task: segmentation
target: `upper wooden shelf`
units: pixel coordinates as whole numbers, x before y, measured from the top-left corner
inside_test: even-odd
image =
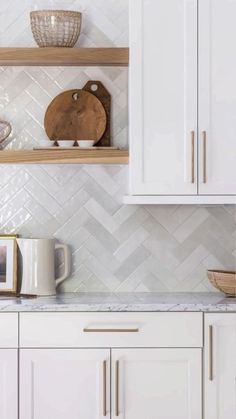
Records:
[[[89,164],[128,164],[129,158],[129,154],[128,150],[117,150],[111,149],[95,150],[84,150],[80,149],[76,150],[65,150],[61,149],[59,150],[28,150],[6,151],[0,151],[0,164],[66,164],[70,163]]]
[[[0,48],[0,66],[128,66],[129,62],[129,48]]]

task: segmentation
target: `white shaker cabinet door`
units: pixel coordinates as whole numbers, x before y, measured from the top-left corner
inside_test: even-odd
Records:
[[[22,349],[20,353],[20,419],[98,419],[109,417],[109,369],[110,357],[109,350],[89,349]]]
[[[0,349],[0,419],[18,419],[18,384],[17,349]]]
[[[223,314],[206,314],[205,317],[205,395],[205,419],[236,419],[236,314],[229,313]]]
[[[202,419],[201,384],[201,349],[118,349],[112,351],[112,372],[113,398],[112,419]]]
[[[236,194],[236,55],[235,50],[236,28],[236,0],[199,0],[199,193],[209,195],[232,195]]]
[[[180,195],[197,194],[197,0],[130,0],[130,145],[131,195]]]

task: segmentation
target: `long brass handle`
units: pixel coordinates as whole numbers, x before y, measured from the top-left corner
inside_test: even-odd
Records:
[[[139,331],[139,329],[137,328],[129,328],[125,329],[119,328],[115,329],[117,328],[85,328],[84,327],[83,332],[88,333],[138,333]]]
[[[194,184],[195,182],[195,132],[193,131],[191,131],[191,168],[192,166],[191,173],[191,183]]]
[[[105,359],[103,362],[103,416],[106,417],[107,413],[107,381],[106,377],[107,369],[107,363]]]
[[[119,415],[119,361],[116,361],[115,368],[115,416],[118,417]]]
[[[207,183],[207,135],[206,131],[204,131],[202,132],[203,138],[203,183]]]
[[[213,327],[211,324],[209,327],[209,380],[212,381],[213,381]]]

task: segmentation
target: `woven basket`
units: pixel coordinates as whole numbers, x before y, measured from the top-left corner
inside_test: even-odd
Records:
[[[236,272],[215,271],[209,270],[208,273],[208,278],[213,286],[222,292],[229,296],[235,297],[236,295]]]
[[[31,27],[32,32],[35,40],[39,47],[73,47],[77,41],[80,34],[81,27],[82,15],[80,12],[56,10],[44,10],[40,11],[33,11],[30,13]]]

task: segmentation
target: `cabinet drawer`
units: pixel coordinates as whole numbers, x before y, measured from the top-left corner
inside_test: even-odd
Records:
[[[0,348],[17,348],[18,346],[18,314],[16,313],[0,313]]]
[[[25,348],[30,347],[121,347],[202,347],[202,313],[60,313],[20,313],[20,346]]]

